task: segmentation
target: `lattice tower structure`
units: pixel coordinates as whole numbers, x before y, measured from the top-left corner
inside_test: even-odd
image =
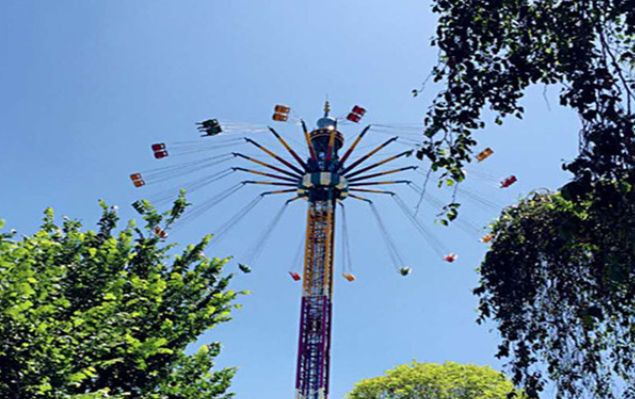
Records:
[[[343,144],[343,135],[337,130],[335,120],[326,116],[317,122],[319,128],[309,133],[314,155],[307,161],[309,171],[303,178],[299,191],[300,195],[306,196],[308,203],[301,309],[296,381],[296,399],[324,399],[328,398],[332,315],[333,271],[334,237],[335,231],[335,208],[338,200],[345,198],[347,194],[347,186],[346,179],[338,173],[340,168],[338,153]]]

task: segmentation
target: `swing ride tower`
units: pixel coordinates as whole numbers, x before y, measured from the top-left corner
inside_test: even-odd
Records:
[[[189,210],[181,221],[187,221],[199,216],[243,188],[251,185],[280,187],[272,191],[262,192],[216,230],[215,241],[222,237],[241,220],[263,199],[283,195],[294,196],[286,201],[249,252],[254,260],[290,203],[299,200],[306,200],[307,208],[303,274],[289,272],[294,281],[302,281],[302,292],[296,370],[295,399],[328,399],[329,390],[330,353],[333,304],[334,253],[336,209],[340,212],[342,227],[343,276],[349,283],[356,280],[351,271],[344,202],[348,198],[367,203],[376,221],[394,267],[401,276],[409,275],[412,269],[404,264],[373,201],[362,196],[368,194],[392,198],[406,217],[428,242],[438,255],[448,262],[456,261],[456,254],[443,255],[448,251],[421,223],[396,192],[377,189],[378,186],[405,185],[418,192],[424,192],[409,180],[375,180],[381,177],[417,169],[413,164],[392,169],[374,170],[402,158],[408,158],[414,151],[410,149],[386,157],[369,165],[363,164],[392,143],[398,142],[399,137],[393,136],[380,144],[372,144],[371,150],[348,162],[360,142],[371,129],[370,125],[364,128],[340,156],[340,151],[344,145],[344,136],[338,129],[338,119],[330,116],[330,106],[326,101],[323,117],[318,120],[316,129],[310,131],[302,120],[294,120],[300,122],[309,155],[302,158],[277,131],[270,127],[225,123],[221,124],[216,118],[197,123],[203,137],[228,136],[222,141],[213,141],[205,145],[197,143],[156,143],[151,146],[155,159],[163,159],[169,155],[197,153],[208,150],[215,151],[228,146],[248,145],[257,148],[275,162],[268,162],[241,152],[218,154],[201,159],[131,174],[132,183],[136,188],[199,171],[205,175],[185,185],[186,189],[193,191],[237,173],[243,173],[269,178],[269,180],[245,180],[238,182]],[[271,133],[293,159],[283,157],[250,137],[231,137],[232,130],[253,133]],[[257,165],[259,169],[236,166],[211,174],[209,170],[219,164],[233,160]],[[288,122],[290,107],[276,104],[272,120],[279,122]],[[367,111],[356,104],[346,118],[347,123],[358,123]],[[137,200],[132,206],[142,214],[146,211],[146,203]],[[155,203],[172,200],[173,192],[165,195],[161,193]],[[164,239],[168,233],[158,225],[154,228],[155,234]],[[239,269],[248,274],[251,270],[248,265],[241,263]],[[380,134],[382,128],[379,124],[375,129]]]
[[[335,208],[338,200],[343,199],[347,193],[346,179],[337,173],[339,163],[338,150],[343,146],[343,135],[337,131],[336,121],[328,116],[328,103],[325,108],[325,116],[318,121],[318,128],[309,134],[307,138],[311,156],[308,162],[308,171],[304,176],[298,193],[306,197],[308,201],[302,295],[296,377],[296,399],[322,399],[328,397],[332,309],[334,235],[335,229]]]

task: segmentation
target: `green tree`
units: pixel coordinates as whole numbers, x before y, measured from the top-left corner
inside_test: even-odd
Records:
[[[511,367],[517,382],[524,384],[532,394],[542,389],[545,374],[557,383],[559,397],[583,397],[586,392],[598,398],[635,397],[635,387],[635,192],[633,179],[629,182],[594,183],[592,192],[579,197],[576,183],[566,185],[561,194],[538,193],[505,210],[493,227],[496,238],[481,267],[481,284],[475,291],[480,297],[480,320],[492,319],[496,321],[503,341],[499,348],[499,356],[511,358]]]
[[[100,203],[103,209],[97,231],[82,231],[78,221],[65,218],[61,227],[55,224],[53,210],[47,209],[41,231],[14,241],[15,234],[7,233],[0,236],[0,397],[10,399],[95,399],[108,397],[123,398],[162,399],[229,398],[228,390],[234,369],[210,370],[220,349],[218,342],[204,345],[194,355],[187,355],[184,349],[206,330],[229,319],[236,293],[228,289],[231,276],[222,276],[222,270],[226,260],[206,258],[203,251],[211,237],[205,237],[197,245],[189,245],[180,255],[172,257],[168,253],[175,245],[165,245],[155,229],[168,229],[181,214],[187,205],[182,194],[171,211],[159,215],[147,201],[141,205],[145,228],[138,228],[132,220],[122,231],[115,232],[118,221],[117,210]]]
[[[433,43],[440,51],[439,63],[432,71],[433,79],[443,86],[426,116],[425,142],[421,155],[430,159],[434,169],[441,169],[457,181],[464,180],[462,166],[471,160],[471,152],[477,144],[473,133],[487,126],[482,112],[486,106],[493,111],[495,123],[502,124],[505,117],[511,114],[521,119],[525,110],[519,103],[526,88],[533,84],[559,85],[561,104],[574,109],[582,122],[579,158],[564,166],[578,178],[620,178],[635,166],[635,116],[633,107],[635,84],[632,73],[635,65],[635,2],[631,0],[472,0],[434,0],[433,10],[440,15]]]
[[[635,165],[635,78],[635,0],[434,0],[433,9],[440,17],[432,44],[439,48],[440,57],[431,77],[442,86],[425,118],[424,143],[418,156],[431,160],[433,170],[442,170],[442,179],[452,184],[464,180],[463,166],[470,161],[477,143],[475,133],[488,127],[490,113],[495,124],[503,124],[507,116],[523,117],[524,110],[520,102],[527,88],[535,84],[555,86],[560,92],[560,105],[573,109],[580,117],[578,157],[562,167],[571,172],[574,179],[557,194],[536,195],[505,211],[494,227],[494,243],[481,268],[482,280],[476,292],[481,298],[481,320],[494,319],[503,339],[498,356],[509,359],[514,382],[523,385],[532,397],[539,392],[549,378],[556,383],[558,397],[615,397],[623,392],[625,397],[635,397],[633,354],[635,344],[633,291],[635,267],[632,257],[635,229],[632,188]]]
[[[505,399],[510,396],[521,397],[512,384],[505,376],[489,367],[470,365],[465,365],[449,362],[443,364],[421,363],[413,362],[387,371],[385,376],[376,377],[364,380],[356,384],[354,388],[348,395],[348,399]]]

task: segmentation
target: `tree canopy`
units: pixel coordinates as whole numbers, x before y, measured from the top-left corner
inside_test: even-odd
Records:
[[[537,394],[549,378],[556,383],[558,397],[615,397],[623,392],[626,397],[635,397],[634,369],[635,323],[633,241],[635,237],[635,219],[632,208],[635,159],[635,77],[635,0],[434,0],[433,9],[440,17],[432,44],[439,48],[440,57],[430,76],[442,86],[426,116],[422,156],[432,161],[432,170],[442,170],[442,179],[453,184],[464,180],[463,166],[472,160],[472,153],[477,145],[476,133],[487,128],[486,110],[491,112],[494,124],[503,124],[507,116],[523,117],[522,97],[529,86],[537,84],[559,88],[560,105],[573,109],[580,117],[578,157],[563,166],[574,178],[557,193],[538,193],[505,210],[493,228],[494,240],[480,271],[483,277],[476,292],[480,297],[480,320],[494,319],[503,339],[498,356],[508,358],[514,382],[523,384],[531,397]]]
[[[229,319],[236,293],[228,289],[231,276],[223,276],[222,271],[226,260],[206,258],[203,251],[211,237],[205,237],[197,245],[189,245],[178,257],[168,255],[174,244],[165,244],[155,229],[167,229],[181,214],[187,203],[181,195],[170,212],[159,214],[145,201],[142,208],[145,225],[142,229],[131,222],[119,232],[115,231],[119,219],[116,210],[102,203],[103,212],[96,231],[83,231],[78,221],[67,218],[58,227],[51,209],[47,209],[41,230],[15,241],[15,234],[7,233],[0,236],[0,397],[10,399],[95,399],[104,397],[158,399],[230,398],[228,390],[234,369],[210,370],[221,347],[217,342],[204,345],[191,355],[185,353],[186,347],[208,329]]]
[[[348,395],[348,399],[507,399],[509,394],[515,393],[518,398],[522,397],[514,388],[513,384],[500,373],[488,367],[461,364],[449,362],[443,364],[423,363],[413,362],[387,371],[385,376],[376,377],[360,381]]]
[[[481,283],[475,291],[480,297],[480,321],[490,318],[497,322],[503,341],[499,348],[499,356],[510,357],[514,380],[525,385],[529,393],[535,394],[541,389],[546,375],[555,381],[561,397],[582,397],[585,392],[599,398],[634,397],[635,390],[635,192],[633,179],[629,182],[594,183],[594,190],[579,199],[576,185],[566,186],[561,193],[538,193],[505,210],[493,227],[495,239],[481,266]]]
[[[635,62],[635,0],[473,0],[435,0],[432,9],[440,15],[433,43],[440,51],[439,62],[432,72],[434,80],[444,85],[427,114],[423,154],[432,161],[433,168],[442,170],[457,181],[464,180],[462,166],[471,160],[471,152],[476,145],[475,132],[486,127],[483,112],[486,106],[493,111],[495,123],[502,124],[505,117],[511,114],[521,119],[525,111],[519,103],[527,87],[533,84],[556,85],[561,88],[560,103],[577,111],[581,121],[579,157],[564,167],[577,177],[608,178],[618,177],[635,166],[635,118],[633,107],[635,84],[632,73]]]

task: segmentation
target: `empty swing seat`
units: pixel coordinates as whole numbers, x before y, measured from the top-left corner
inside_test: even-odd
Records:
[[[154,145],[153,143],[151,147],[154,152],[155,152],[167,149],[165,143],[155,143]]]
[[[455,262],[458,258],[458,255],[454,254],[455,253],[451,253],[443,257],[445,262],[451,263]]]
[[[491,156],[494,152],[491,148],[488,147],[479,153],[476,157],[477,161],[480,162],[486,159]]]
[[[272,117],[273,121],[285,122],[288,120],[290,111],[291,110],[289,106],[279,104],[274,106],[274,113]]]
[[[130,175],[130,177],[135,187],[141,187],[145,185],[145,182],[142,177],[141,173],[134,173]]]
[[[356,278],[353,274],[349,273],[342,273],[343,277],[349,282],[352,282],[356,280]]]
[[[506,178],[501,181],[500,186],[502,188],[507,188],[517,182],[517,179],[515,175],[512,175]]]
[[[346,119],[352,122],[357,123],[360,121],[365,114],[366,113],[366,109],[357,105],[355,105],[349,114],[348,114]]]
[[[161,239],[165,239],[168,237],[168,233],[159,226],[155,226],[153,232],[154,230],[155,235],[159,236]]]
[[[168,156],[168,152],[165,150],[154,151],[154,156],[156,159],[160,159],[164,158]]]

